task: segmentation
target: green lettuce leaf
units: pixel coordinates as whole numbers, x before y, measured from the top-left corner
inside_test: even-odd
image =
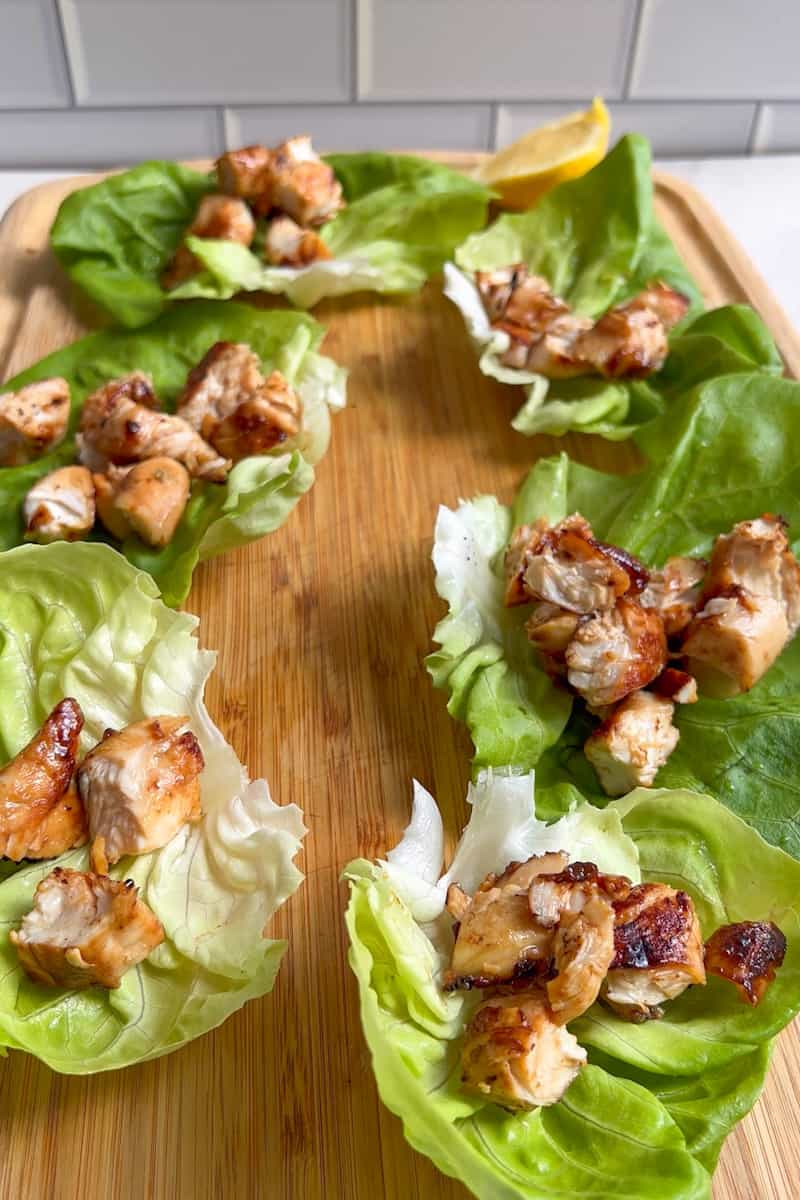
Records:
[[[147,546],[137,537],[128,538],[120,548],[129,560],[153,574],[167,603],[177,606],[187,595],[196,563],[248,543],[278,528],[314,482],[314,464],[324,455],[330,439],[330,413],[345,404],[346,371],[316,352],[323,335],[322,327],[303,313],[262,311],[246,305],[210,302],[175,308],[141,332],[110,330],[92,334],[46,357],[2,386],[10,390],[49,376],[63,375],[71,386],[72,412],[69,437],[53,452],[22,468],[0,468],[0,551],[11,548],[23,541],[22,501],[35,479],[75,459],[74,435],[84,398],[102,383],[138,368],[152,375],[156,391],[166,409],[172,408],[190,369],[218,339],[249,343],[267,371],[278,367],[296,387],[303,401],[303,427],[299,436],[268,453],[237,462],[224,485],[195,480],[186,511],[171,542],[159,551]],[[120,545],[98,525],[93,536]]]
[[[348,206],[320,231],[335,258],[302,268],[281,268],[265,265],[261,252],[263,229],[259,229],[253,249],[218,240],[190,238],[188,244],[205,268],[195,277],[168,293],[160,288],[160,274],[178,246],[202,196],[214,190],[214,179],[168,162],[150,162],[72,194],[62,203],[51,233],[51,245],[69,276],[93,301],[125,326],[138,326],[155,318],[171,300],[191,298],[226,299],[243,290],[285,294],[295,306],[310,308],[322,298],[366,290],[390,293],[416,291],[435,273],[469,233],[485,224],[490,190],[445,166],[411,156],[370,153],[332,155],[327,158],[343,187]]]
[[[638,1026],[619,1021],[598,1004],[570,1028],[589,1049],[590,1062],[556,1106],[516,1115],[463,1093],[459,1086],[459,1040],[476,1000],[466,993],[443,993],[440,982],[452,942],[449,921],[415,920],[408,837],[417,842],[432,820],[420,821],[418,788],[411,827],[386,864],[357,860],[345,870],[352,889],[346,919],[351,944],[349,961],[358,981],[362,1021],[382,1101],[402,1119],[407,1140],[480,1198],[534,1200],[555,1195],[681,1199],[710,1196],[710,1177],[724,1138],[755,1102],[767,1069],[772,1037],[800,1008],[799,865],[706,795],[639,791],[605,809],[620,823],[593,830],[594,855],[619,857],[632,842],[644,879],[661,879],[688,890],[696,901],[705,937],[723,920],[772,917],[782,923],[792,948],[762,1014],[741,1004],[731,986],[715,980],[672,1004],[664,1021]],[[576,858],[587,851],[569,837],[593,807],[579,804],[571,788],[543,798],[548,809],[560,808],[577,824],[546,827],[535,820],[531,778],[484,774],[471,794],[473,812],[452,866],[438,886],[441,903],[448,880],[463,870],[465,841],[476,872],[502,869],[511,854],[542,852],[558,842]],[[501,846],[476,819],[475,804],[497,811],[504,831]],[[405,864],[402,874],[391,873],[398,851]],[[431,887],[429,864],[419,886]],[[528,809],[519,802],[527,784]],[[509,787],[520,795],[509,803]]]
[[[591,728],[581,706],[573,709],[570,695],[547,680],[524,636],[525,609],[502,609],[502,554],[511,528],[544,515],[553,522],[576,510],[585,514],[600,539],[622,546],[647,563],[659,567],[670,555],[707,555],[715,537],[739,521],[770,511],[783,513],[795,535],[800,535],[800,468],[794,448],[800,435],[800,383],[746,372],[711,379],[691,389],[663,416],[642,430],[637,439],[652,461],[640,474],[622,477],[596,471],[560,457],[540,461],[530,473],[511,510],[486,497],[460,505],[456,511],[440,510],[433,553],[438,590],[451,609],[433,634],[440,647],[427,661],[435,684],[450,691],[449,710],[468,725],[476,750],[475,767],[511,763],[524,770],[538,763],[541,782],[571,781],[598,805],[607,801],[581,748]],[[696,705],[678,707],[675,719],[682,738],[658,778],[659,785],[709,792],[751,823],[768,840],[800,858],[800,768],[795,751],[800,723],[800,640],[795,639],[751,692],[722,701],[702,697]],[[492,537],[478,516],[492,513]]]
[[[203,690],[216,656],[197,647],[195,616],[172,611],[160,601],[154,581],[106,545],[23,546],[0,556],[0,762],[13,755],[29,740],[53,706],[66,694],[80,701],[86,720],[81,749],[87,751],[106,729],[159,714],[185,715],[202,748],[207,766],[202,777],[203,821],[183,828],[162,850],[122,861],[110,874],[135,880],[143,898],[161,920],[168,938],[142,964],[125,974],[119,990],[62,991],[33,984],[21,970],[7,935],[30,907],[36,883],[52,869],[54,862],[22,866],[0,883],[0,1046],[29,1051],[60,1072],[91,1073],[159,1057],[216,1026],[246,1002],[270,992],[286,943],[263,937],[263,929],[277,908],[295,891],[302,878],[293,861],[305,832],[299,808],[273,804],[265,780],[252,781],[204,707]],[[89,869],[86,848],[61,856],[60,865]]]

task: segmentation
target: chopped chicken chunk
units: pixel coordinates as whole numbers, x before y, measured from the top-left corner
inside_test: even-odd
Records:
[[[555,976],[547,981],[546,990],[553,1018],[559,1024],[566,1024],[578,1017],[594,1003],[615,953],[614,930],[614,909],[599,880],[597,868],[593,864],[573,863],[560,873],[540,876],[532,882],[529,893],[530,910],[537,922],[545,927],[555,927],[553,954]]]
[[[539,873],[552,873],[566,869],[568,856],[559,852],[532,858],[523,864],[513,863],[499,876],[490,875],[482,883],[470,902],[456,885],[452,885],[448,894],[448,908],[458,913],[459,924],[450,967],[444,978],[445,989],[486,987],[510,982],[539,972],[546,968],[552,955],[553,931],[536,922],[530,910],[528,892],[532,881]]]
[[[75,541],[85,538],[93,527],[95,519],[95,491],[90,471],[84,466],[74,465],[57,469],[39,479],[30,489],[23,502],[23,516],[26,525],[25,536],[27,540],[45,544],[60,540]]]
[[[589,617],[580,623],[565,653],[568,682],[589,704],[596,707],[614,703],[651,682],[665,667],[667,650],[663,624],[658,614],[623,596],[612,609]]]
[[[37,859],[55,857],[87,840],[84,815],[80,801],[71,785],[75,770],[79,739],[84,722],[80,707],[74,699],[66,698],[58,703],[34,737],[0,772],[0,856],[19,861],[25,858]]]
[[[692,901],[686,894],[661,883],[644,883],[633,888],[627,897],[615,901],[615,954],[602,989],[603,998],[619,1015],[636,1022],[661,1017],[661,1003],[678,997],[689,985],[705,983],[702,941],[698,919]]]
[[[703,606],[688,628],[682,650],[687,658],[689,670],[697,677],[701,690],[722,697],[749,690],[765,673],[800,627],[800,565],[790,550],[782,518],[767,514],[758,519],[737,524],[731,533],[716,539],[703,591]]]
[[[202,752],[194,734],[187,730],[185,717],[164,716],[140,721],[119,731],[106,731],[103,739],[84,759],[78,771],[78,781],[89,824],[95,866],[116,863],[125,855],[145,853],[164,846],[185,822],[201,819],[199,777],[204,765]]]
[[[666,762],[678,743],[679,733],[672,723],[674,705],[670,700],[647,691],[637,691],[627,697],[590,736],[585,743],[584,752],[596,771],[606,795],[621,796],[639,786],[651,787],[658,771]]]
[[[461,1081],[465,1091],[479,1094],[509,1109],[526,1110],[558,1103],[586,1061],[586,1053],[565,1027],[553,1021],[543,991],[535,990],[495,996],[484,1001],[475,1012],[467,1025],[462,1051],[462,1070]]]
[[[220,342],[213,345],[197,366],[190,372],[178,405],[178,413],[220,452],[233,461],[255,454],[264,453],[299,433],[302,401],[280,371],[274,371],[265,379],[261,371],[260,361],[247,344]]]
[[[772,922],[741,922],[720,927],[707,941],[705,947],[705,967],[707,972],[728,980],[735,985],[743,1001],[753,1006],[758,1005],[775,977],[776,970],[782,966],[787,948],[786,939],[781,930]]]
[[[255,221],[245,200],[227,195],[212,194],[203,197],[193,220],[186,230],[185,236],[230,241],[249,247],[255,235]],[[196,257],[185,243],[181,243],[162,274],[161,282],[164,289],[171,290],[195,274],[202,268]]]
[[[268,203],[256,202],[257,211],[263,214],[270,208],[280,209],[302,226],[319,226],[331,219],[344,205],[342,190],[332,168],[322,161],[313,149],[309,136],[298,136],[284,142],[273,150],[271,167],[272,179]]]
[[[119,465],[155,458],[168,457],[182,462],[192,476],[217,481],[224,481],[230,465],[181,417],[154,411],[150,405],[153,399],[149,381],[138,372],[109,382],[90,395],[84,403],[77,443],[81,462],[98,472],[104,470],[109,462]]]
[[[575,341],[572,352],[577,362],[610,378],[639,378],[660,370],[668,354],[667,332],[688,312],[688,299],[661,283],[653,283],[629,301],[606,312],[593,326]]]
[[[332,258],[331,252],[324,241],[314,230],[304,229],[288,216],[276,216],[270,223],[265,238],[264,251],[267,261],[274,265],[302,267],[318,260],[327,260]]]
[[[66,435],[70,409],[70,390],[65,378],[55,377],[30,384],[13,393],[9,392],[0,394],[0,467],[21,466],[33,461],[56,447]]]
[[[97,513],[104,526],[121,541],[135,533],[150,546],[162,548],[170,542],[186,507],[190,492],[190,478],[185,466],[171,458],[156,457],[130,467],[109,467],[106,475],[95,474],[93,478],[96,495]]]
[[[254,201],[269,194],[271,181],[271,166],[272,156],[269,149],[261,145],[253,145],[224,153],[215,164],[220,191],[230,196],[236,196],[250,201]]]
[[[648,585],[641,594],[640,602],[646,607],[656,609],[661,614],[668,639],[684,631],[695,615],[700,604],[701,586],[708,565],[705,560],[686,557],[674,557],[668,560],[660,571],[651,571]]]
[[[676,704],[692,704],[698,701],[698,690],[696,680],[686,672],[672,667],[666,667],[652,684],[652,691]]]
[[[24,917],[19,930],[10,932],[10,940],[17,950],[21,966],[34,982],[48,986],[82,989],[95,985],[117,989],[126,971],[140,962],[164,940],[164,931],[156,916],[138,897],[138,890],[131,881],[122,882],[91,873],[56,867],[35,889],[33,908]]]
[[[541,601],[533,606],[525,628],[529,640],[542,656],[545,667],[551,674],[558,675],[566,674],[565,652],[582,618],[577,614],[545,601]]]

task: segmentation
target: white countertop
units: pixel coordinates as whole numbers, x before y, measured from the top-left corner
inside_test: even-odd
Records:
[[[693,185],[704,194],[746,250],[795,325],[800,329],[800,155],[722,159],[666,160],[657,164]],[[0,216],[18,195],[39,183],[82,171],[0,171]]]

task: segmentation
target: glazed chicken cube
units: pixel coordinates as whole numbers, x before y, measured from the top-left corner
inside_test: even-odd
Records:
[[[637,691],[627,697],[585,742],[584,753],[595,769],[606,795],[621,796],[639,786],[651,787],[657,773],[666,762],[678,743],[679,733],[672,723],[674,705],[670,700],[647,691]]]
[[[323,162],[313,149],[309,136],[298,136],[284,142],[272,151],[272,181],[268,207],[280,209],[301,226],[319,226],[331,219],[344,205],[342,190],[332,168]],[[262,213],[266,211],[264,205],[257,201],[257,210]]]
[[[654,681],[651,689],[660,696],[671,701],[676,704],[692,704],[697,702],[698,698],[697,681],[688,673],[678,668],[666,667]]]
[[[615,703],[631,693],[644,687],[660,674],[666,663],[667,649],[663,623],[655,611],[642,608],[638,603],[623,596],[612,609],[588,617],[580,623],[565,653],[568,682],[594,708]]]
[[[70,409],[70,391],[68,383],[63,378],[55,377],[30,384],[14,392],[0,393],[0,467],[20,466],[31,462],[55,448],[63,439],[66,433]]]
[[[39,479],[28,492],[23,502],[23,516],[25,523],[25,536],[27,540],[45,544],[60,540],[73,541],[84,539],[92,529],[95,519],[95,491],[90,471],[84,466],[75,465],[57,469]]]
[[[0,772],[0,856],[14,860],[52,858],[86,842],[87,833],[83,808],[72,784],[80,735],[84,722],[82,711],[75,699],[65,698],[58,703],[33,738]]]
[[[638,1022],[661,1017],[663,1002],[677,998],[690,984],[705,984],[702,936],[693,903],[687,895],[662,883],[644,883],[632,888],[628,896],[615,901],[615,954],[602,989],[603,998],[616,1013],[629,1020]]]
[[[267,261],[273,265],[301,267],[318,260],[327,260],[333,258],[326,244],[315,231],[301,228],[291,217],[283,215],[274,218],[270,223],[265,237],[264,252]]]
[[[264,453],[298,434],[301,422],[301,400],[280,371],[274,371],[265,380],[258,358],[247,344],[220,342],[214,345],[189,375],[178,405],[178,413],[225,457],[236,462],[250,455]]]
[[[479,1095],[509,1109],[526,1110],[558,1103],[587,1060],[586,1052],[564,1026],[553,1021],[544,992],[537,990],[495,996],[484,1001],[473,1014],[466,1028],[461,1057],[461,1082],[465,1091]]]
[[[170,841],[184,823],[202,818],[200,799],[200,774],[204,766],[202,751],[193,733],[187,730],[185,717],[162,716],[139,721],[118,732],[107,729],[102,741],[84,758],[78,772],[78,784],[86,811],[93,848],[93,865],[104,870],[126,855],[141,854],[160,848]]]
[[[224,153],[217,161],[215,165],[220,191],[230,196],[234,196],[251,201],[266,197],[270,191],[272,154],[269,149],[261,145],[253,145]]]
[[[722,926],[707,940],[705,947],[705,967],[707,972],[728,980],[735,985],[743,1002],[757,1007],[774,978],[777,970],[782,966],[787,948],[786,937],[773,922],[747,922]]]
[[[155,411],[149,406],[152,401],[152,391],[146,378],[137,372],[131,375],[111,381],[90,395],[84,403],[77,440],[80,462],[97,472],[103,472],[108,464],[122,465],[148,459],[168,457],[182,462],[192,476],[219,482],[226,478],[230,465],[181,417]]]
[[[81,989],[96,985],[111,989],[119,987],[125,972],[146,958],[165,938],[160,921],[138,896],[138,890],[131,881],[121,882],[96,874],[57,867],[36,888],[32,910],[26,914],[18,931],[12,931],[9,936],[17,951],[21,966],[33,981],[46,986]]]
[[[249,247],[255,235],[255,220],[245,200],[234,196],[211,194],[201,200],[196,214],[185,235],[200,238],[228,241]],[[162,274],[161,282],[164,289],[171,290],[201,270],[200,262],[186,244],[181,243]]]
[[[106,528],[121,542],[134,533],[150,546],[162,548],[170,542],[182,517],[189,498],[191,481],[185,466],[170,457],[156,457],[130,467],[109,467],[106,475],[95,474],[93,478],[98,516]]]
[[[701,690],[719,698],[750,690],[767,671],[800,627],[800,565],[789,547],[783,519],[767,514],[759,519],[738,523],[730,534],[717,537],[703,591],[703,606],[688,628],[682,650],[686,656],[688,669],[697,677]]]
[[[660,370],[668,354],[667,331],[688,312],[688,300],[664,284],[655,283],[624,304],[611,309],[575,341],[572,351],[576,360],[610,378],[639,378]]]
[[[553,873],[566,869],[568,857],[560,852],[535,857],[522,864],[513,863],[499,876],[489,875],[470,900],[455,883],[448,890],[447,907],[459,922],[450,967],[444,978],[444,989],[485,987],[506,983],[546,970],[552,954],[553,930],[537,923],[531,912],[528,895],[532,880],[540,873]]]
[[[525,628],[528,639],[542,657],[544,667],[551,675],[558,676],[566,673],[565,652],[582,618],[577,614],[545,601],[541,601],[534,605]]]
[[[651,571],[649,581],[639,599],[643,606],[656,609],[662,617],[668,639],[678,635],[687,628],[700,606],[701,587],[708,565],[705,560],[688,557],[674,557],[668,560],[660,571]]]
[[[582,368],[576,365],[572,356],[572,346],[578,336],[593,325],[591,320],[573,313],[565,302],[554,295],[546,280],[539,276],[531,275],[525,265],[520,263],[507,268],[476,273],[476,283],[492,326],[507,333],[511,344],[501,357],[503,364],[514,368],[538,371],[551,377],[566,376],[581,372]]]
[[[475,282],[488,317],[492,323],[502,318],[516,288],[525,282],[529,275],[527,267],[523,262],[506,267],[484,271],[475,271]]]

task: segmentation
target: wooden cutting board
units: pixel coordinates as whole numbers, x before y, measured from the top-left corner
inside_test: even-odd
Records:
[[[396,841],[408,818],[413,776],[437,796],[452,840],[463,824],[471,745],[462,727],[451,720],[421,665],[442,606],[434,594],[430,553],[436,506],[488,491],[508,501],[535,458],[561,449],[595,467],[625,472],[637,465],[633,447],[582,436],[528,440],[509,428],[521,395],[480,375],[459,314],[434,283],[409,300],[384,300],[368,294],[321,305],[314,314],[329,328],[325,351],[350,369],[349,407],[335,419],[334,440],[313,488],[283,530],[200,568],[187,606],[201,616],[201,641],[220,653],[209,691],[210,710],[254,775],[267,775],[277,800],[302,805],[310,829],[301,863],[307,882],[274,919],[271,933],[290,942],[273,994],[234,1015],[224,1026],[169,1057],[121,1072],[86,1078],[59,1076],[20,1052],[0,1063],[0,1197],[80,1199],[87,1196],[236,1200],[264,1195],[273,1200],[465,1200],[467,1193],[406,1145],[399,1122],[378,1101],[358,1015],[356,987],[347,966],[340,868],[354,856],[379,856]],[[0,380],[83,333],[79,310],[46,246],[48,230],[61,197],[90,180],[83,178],[43,185],[19,199],[0,226]],[[765,1093],[755,1111],[729,1139],[715,1180],[716,1200],[790,1200],[800,1195],[800,1138],[795,1117],[800,1077],[800,1044],[795,1028],[782,1035]],[[702,197],[673,178],[657,175],[657,209],[710,304],[742,300],[754,306],[771,327],[791,374],[800,375],[800,340],[746,257]],[[442,155],[456,166],[471,167],[477,159]]]

